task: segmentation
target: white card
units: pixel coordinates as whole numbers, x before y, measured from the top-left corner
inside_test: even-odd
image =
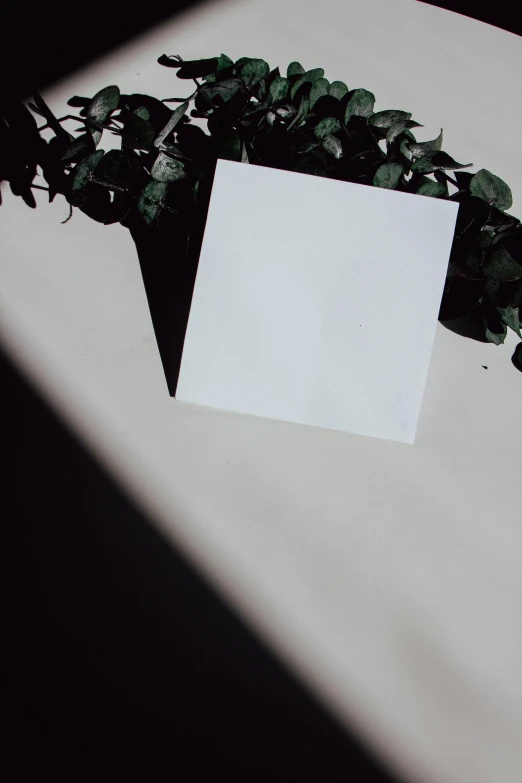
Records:
[[[175,398],[187,402],[261,416],[405,442],[413,442],[426,379],[458,208],[457,203],[301,174],[220,160],[217,165]]]

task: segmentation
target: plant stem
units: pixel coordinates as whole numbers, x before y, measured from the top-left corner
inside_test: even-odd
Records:
[[[116,185],[112,183],[108,183],[102,180],[97,179],[94,175],[91,175],[90,179],[93,183],[101,185],[111,190],[116,190],[120,192],[127,192],[128,188],[121,187]]]
[[[72,217],[73,213],[73,208],[72,204],[69,204],[69,213],[68,217],[61,223],[63,224],[67,223]]]
[[[172,102],[182,103],[184,102],[193,100],[197,94],[198,90],[195,90],[191,95],[186,98],[181,99],[177,98],[166,99],[162,99],[161,102],[165,103]]]

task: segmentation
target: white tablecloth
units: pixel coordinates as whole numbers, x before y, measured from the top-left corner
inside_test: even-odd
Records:
[[[314,689],[317,695],[407,779],[443,783],[519,783],[522,778],[522,532],[521,493],[522,377],[509,361],[517,340],[511,333],[503,348],[466,340],[439,324],[415,446],[411,446],[210,410],[178,403],[168,396],[134,246],[128,233],[120,226],[104,227],[78,213],[64,226],[68,208],[61,196],[49,207],[43,194],[34,213],[7,193],[1,210],[0,329],[2,343],[54,407],[161,529],[272,648]],[[113,82],[126,92],[147,92],[166,98],[181,92],[173,72],[155,64],[161,52],[195,58],[217,54],[260,56],[282,67],[294,59],[377,95],[377,109],[406,108],[425,126],[418,139],[434,138],[443,126],[446,150],[458,160],[491,170],[511,184],[517,215],[522,215],[521,99],[522,40],[512,34],[412,0],[327,0],[317,3],[257,1],[211,3],[166,24],[46,93],[47,100],[58,113],[72,94],[88,95]]]

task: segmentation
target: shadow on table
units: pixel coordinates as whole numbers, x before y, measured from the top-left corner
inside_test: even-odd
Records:
[[[248,630],[131,503],[5,360],[2,364],[4,454],[10,456],[3,491],[3,547],[7,589],[4,593],[4,670],[3,706],[8,733],[2,737],[17,764],[17,780],[31,780],[49,773],[54,781],[145,781],[223,779],[257,780],[392,781],[391,777],[335,722],[294,677]]]
[[[514,6],[504,0],[497,2],[488,4],[484,3],[479,3],[474,0],[421,0],[427,4],[436,6],[500,28],[513,33],[520,35],[522,31],[522,23],[519,15],[513,10]]]
[[[210,200],[214,172],[210,168],[208,177],[199,185],[199,209],[188,209],[184,219],[168,222],[161,231],[154,227],[148,227],[138,213],[124,224],[129,231],[135,244],[155,335],[169,393],[175,398],[186,333]]]
[[[483,321],[477,308],[473,311],[465,316],[449,320],[440,320],[442,325],[449,330],[461,336],[481,342],[487,342],[485,335]]]

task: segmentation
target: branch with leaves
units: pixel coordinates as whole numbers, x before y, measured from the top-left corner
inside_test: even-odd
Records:
[[[284,76],[261,59],[243,57],[235,62],[222,53],[219,57],[184,62],[179,56],[160,56],[158,64],[176,70],[180,83],[192,82],[194,87],[187,97],[160,100],[144,94],[122,95],[116,85],[104,88],[91,99],[75,96],[69,102],[80,114],[57,118],[39,94],[28,105],[10,104],[3,107],[0,125],[0,179],[9,181],[12,192],[34,208],[33,188],[48,189],[50,202],[61,192],[72,207],[105,224],[120,222],[129,228],[139,220],[159,232],[188,226],[187,244],[195,215],[206,209],[215,163],[220,158],[283,169],[459,202],[460,207],[439,319],[450,320],[474,311],[482,313],[485,339],[497,344],[504,342],[509,327],[521,337],[519,309],[522,305],[522,228],[519,220],[507,212],[513,201],[508,185],[484,168],[473,174],[442,150],[443,131],[434,140],[418,142],[412,131],[420,126],[408,111],[396,110],[375,111],[375,95],[364,89],[350,89],[343,81],[327,81],[321,68],[306,70],[296,61],[289,65]],[[105,152],[99,148],[104,132],[121,137],[121,149]],[[75,136],[67,131],[64,122],[80,123]],[[206,122],[207,133],[192,118]],[[41,175],[48,187],[34,181]],[[43,125],[37,125],[35,115],[43,118]],[[172,112],[168,103],[180,103]]]

